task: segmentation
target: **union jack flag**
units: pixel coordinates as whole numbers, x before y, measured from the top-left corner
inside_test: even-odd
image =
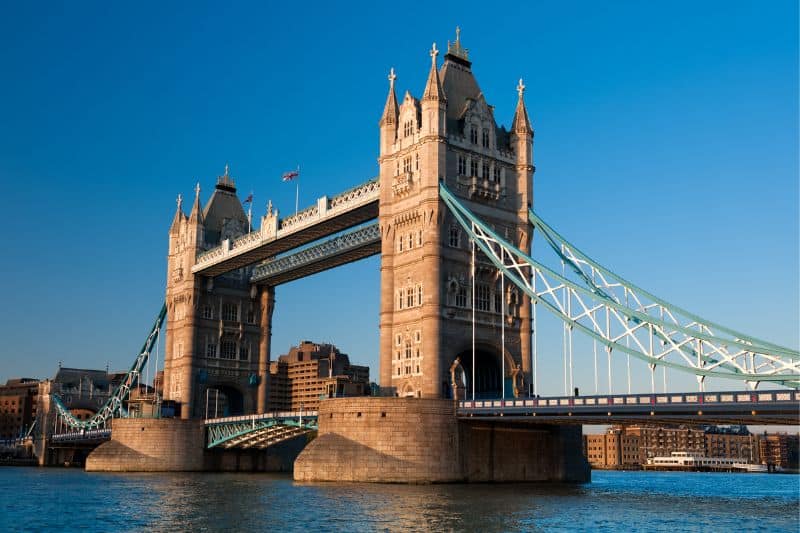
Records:
[[[293,171],[285,172],[282,176],[282,181],[290,181],[298,177],[299,173],[298,169]]]

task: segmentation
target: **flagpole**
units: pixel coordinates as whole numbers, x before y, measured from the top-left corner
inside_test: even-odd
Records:
[[[297,172],[296,191],[296,209],[295,213],[297,216],[299,204],[299,187],[300,171],[300,167],[298,164],[297,168]]]

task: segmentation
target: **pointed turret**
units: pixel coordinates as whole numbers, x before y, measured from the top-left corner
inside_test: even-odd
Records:
[[[431,66],[425,90],[421,101],[422,121],[422,130],[424,135],[445,135],[445,120],[447,105],[447,101],[446,96],[441,84],[437,67],[437,57],[439,52],[434,42],[430,51],[431,61]]]
[[[392,144],[396,141],[399,111],[395,91],[394,84],[396,77],[393,67],[388,77],[389,83],[389,92],[381,119],[379,123],[380,131],[380,155],[390,153]]]
[[[195,188],[195,197],[192,208],[189,215],[189,222],[193,224],[202,224],[203,220],[203,216],[202,211],[200,204],[200,185],[198,181]]]
[[[388,79],[390,83],[389,91],[382,116],[379,125],[382,127],[386,125],[394,125],[396,126],[398,118],[398,107],[394,84],[396,77],[394,70],[395,69],[391,67]]]
[[[177,207],[174,217],[169,230],[170,234],[176,234],[180,232],[180,224],[186,220],[186,216],[182,210],[182,195],[178,194],[176,201]]]
[[[531,127],[524,101],[524,94],[525,86],[521,78],[520,79],[517,88],[518,96],[518,100],[511,129],[512,133],[532,135],[533,131]]]
[[[440,80],[437,67],[437,57],[439,52],[436,47],[436,43],[433,43],[430,53],[432,62],[431,67],[427,81],[425,90],[422,97],[422,101],[437,101],[446,102],[446,98]]]

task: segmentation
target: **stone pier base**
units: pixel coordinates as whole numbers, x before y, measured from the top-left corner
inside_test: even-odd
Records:
[[[530,425],[501,422],[473,422],[456,420],[453,400],[398,398],[344,398],[325,400],[319,406],[319,436],[305,448],[295,462],[294,479],[300,481],[355,481],[416,483],[549,481],[570,482],[586,482],[590,480],[590,468],[582,453],[581,426]]]
[[[104,443],[91,452],[86,460],[86,471],[119,472],[215,471],[280,472],[290,472],[295,459],[306,444],[306,435],[274,445],[264,450],[205,450],[205,428],[202,420],[173,419],[115,419],[113,423],[112,440]]]
[[[204,471],[204,425],[202,420],[159,419],[127,419],[122,418],[113,420],[112,439],[98,446],[86,459],[86,471],[125,472],[182,471]]]

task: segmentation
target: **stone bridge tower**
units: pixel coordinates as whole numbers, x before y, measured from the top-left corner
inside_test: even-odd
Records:
[[[164,373],[164,398],[181,403],[181,418],[205,417],[207,396],[213,409],[207,414],[214,417],[214,408],[219,416],[249,413],[264,409],[263,401],[259,404],[259,398],[266,400],[266,362],[261,360],[261,317],[259,296],[249,283],[249,269],[245,268],[213,278],[194,275],[191,270],[199,253],[246,233],[250,224],[236,193],[235,184],[226,167],[224,175],[219,177],[214,191],[205,207],[201,209],[199,184],[189,216],[183,213],[180,199],[169,233],[166,300],[168,309]]]
[[[456,41],[449,44],[441,68],[437,68],[438,49],[433,44],[430,71],[421,100],[406,92],[398,105],[394,69],[389,76],[389,93],[380,122],[380,218],[381,236],[380,383],[397,395],[434,398],[450,397],[450,367],[456,357],[460,357],[469,390],[472,382],[472,301],[476,304],[476,396],[499,397],[504,385],[507,397],[527,387],[512,387],[512,381],[530,383],[530,301],[507,282],[503,294],[499,273],[484,256],[477,254],[474,297],[472,291],[470,242],[439,197],[440,180],[496,231],[523,250],[529,250],[532,231],[526,214],[533,201],[533,133],[523,99],[524,87],[520,79],[516,111],[510,131],[496,125],[493,107],[488,104],[472,72],[467,50],[463,48],[457,31]],[[501,321],[505,321],[505,347],[501,341]]]

